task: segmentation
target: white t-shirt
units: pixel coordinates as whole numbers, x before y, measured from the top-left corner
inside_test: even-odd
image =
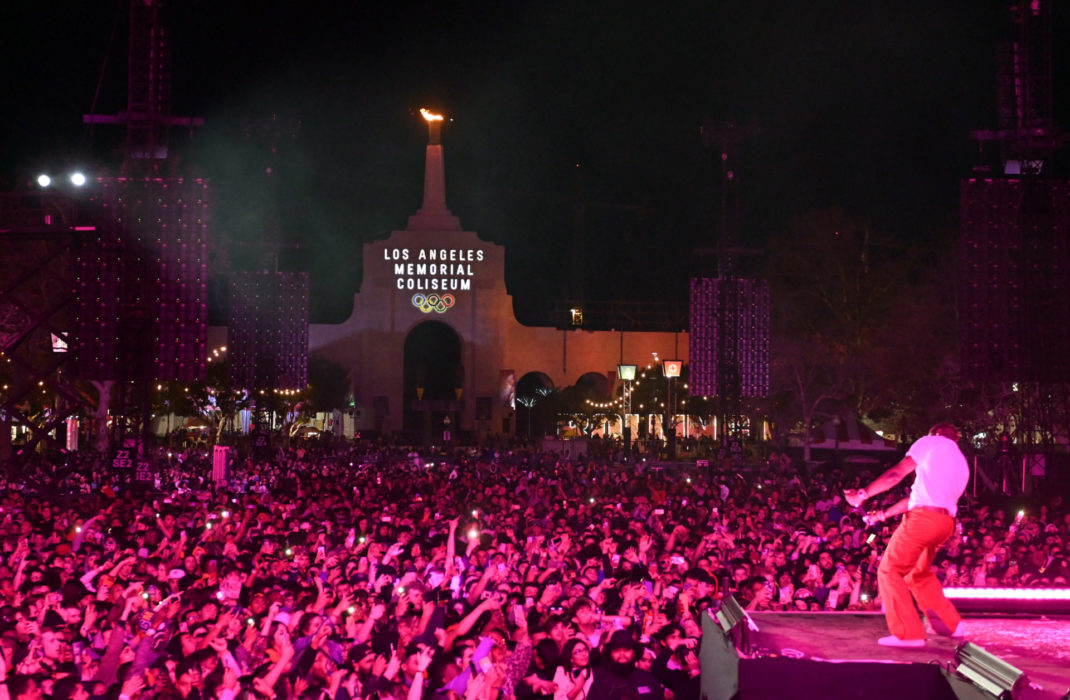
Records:
[[[969,480],[969,467],[965,457],[955,442],[943,436],[934,435],[922,437],[911,446],[907,454],[916,463],[915,476],[907,508],[914,508],[918,506],[932,506],[945,508],[953,518],[957,513],[957,504],[965,490]]]
[[[568,693],[576,686],[577,682],[562,666],[557,666],[553,680],[557,687],[554,693],[554,700],[568,700]],[[584,689],[577,697],[582,700],[588,695],[594,679],[593,673],[588,672],[584,684]]]

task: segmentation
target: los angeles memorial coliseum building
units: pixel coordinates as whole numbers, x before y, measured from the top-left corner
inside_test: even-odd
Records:
[[[348,368],[356,408],[345,428],[388,432],[458,430],[481,435],[515,433],[516,388],[520,383],[551,388],[575,384],[584,374],[610,391],[617,378],[617,364],[649,364],[653,353],[664,359],[688,360],[687,333],[595,331],[524,326],[516,320],[505,280],[505,248],[466,230],[446,206],[444,156],[433,121],[426,156],[423,204],[403,230],[393,231],[386,239],[364,245],[362,286],[354,298],[352,315],[341,324],[312,324],[309,329],[309,352],[320,354]]]

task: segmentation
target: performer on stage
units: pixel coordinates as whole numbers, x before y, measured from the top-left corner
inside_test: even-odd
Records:
[[[969,481],[969,466],[957,443],[960,436],[956,427],[948,423],[939,423],[931,428],[928,435],[916,441],[901,461],[878,477],[867,488],[845,491],[845,499],[856,508],[869,498],[892,488],[911,473],[916,473],[910,495],[887,509],[873,514],[879,521],[906,512],[905,516],[893,534],[878,567],[878,585],[891,635],[879,639],[880,645],[897,647],[923,647],[927,633],[911,599],[911,592],[936,632],[956,637],[961,637],[961,616],[945,595],[940,582],[930,568],[936,551],[954,532],[958,502]]]

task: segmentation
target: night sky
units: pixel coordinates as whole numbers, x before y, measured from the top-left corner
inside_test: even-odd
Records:
[[[587,299],[683,300],[687,277],[704,269],[693,249],[711,245],[716,237],[720,186],[718,154],[704,147],[698,130],[704,120],[735,122],[761,130],[744,142],[738,169],[744,211],[743,244],[758,247],[800,214],[838,206],[906,243],[941,236],[957,226],[958,181],[979,161],[969,130],[996,127],[995,44],[1006,32],[1007,0],[878,0],[864,3],[782,0],[648,2],[560,0],[492,2],[318,2],[170,0],[164,10],[172,36],[173,115],[205,117],[208,125],[193,135],[173,134],[174,168],[181,174],[210,176],[215,184],[214,256],[240,268],[263,265],[264,248],[242,243],[276,238],[285,243],[281,266],[308,270],[313,277],[313,321],[345,318],[360,277],[360,245],[401,227],[420,204],[426,131],[417,108],[431,106],[454,119],[444,128],[449,206],[465,228],[506,246],[508,283],[522,318],[533,318],[545,300],[565,297],[577,271]],[[125,106],[127,0],[14,0],[0,8],[0,58],[7,83],[0,141],[0,186],[10,190],[40,168],[74,163],[115,172],[121,128],[82,126],[106,63],[95,111],[112,114]],[[1070,20],[1057,6],[1054,46],[1056,121],[1066,127],[1067,63],[1064,47]],[[272,164],[265,134],[279,135],[279,154]],[[300,122],[299,131],[265,129],[272,114],[277,126]]]

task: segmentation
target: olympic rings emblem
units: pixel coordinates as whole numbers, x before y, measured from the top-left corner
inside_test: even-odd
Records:
[[[412,297],[412,305],[417,308],[423,313],[427,313],[436,312],[440,314],[444,313],[455,304],[455,298],[450,294],[444,294],[440,296],[437,294],[426,295],[418,293]]]

